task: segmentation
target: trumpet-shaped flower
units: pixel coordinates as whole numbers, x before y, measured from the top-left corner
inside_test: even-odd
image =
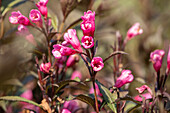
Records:
[[[61,113],[72,113],[67,109],[63,109]]]
[[[92,48],[94,45],[94,41],[92,37],[90,36],[83,36],[81,41],[84,48],[89,49],[87,48]]]
[[[31,24],[28,18],[22,15],[21,14],[18,18],[18,23],[26,26],[31,25]]]
[[[61,44],[55,44],[57,45],[53,45],[54,50],[53,48],[52,52],[53,54],[56,59],[58,59],[62,57],[63,56],[68,56],[76,53],[76,51],[68,47],[60,45]]]
[[[42,63],[40,66],[40,71],[42,71],[44,73],[49,73],[49,71],[51,67],[51,63],[50,62],[48,63]]]
[[[47,17],[48,10],[46,4],[47,6],[48,0],[39,0],[41,1],[36,4],[36,5],[43,16]]]
[[[73,46],[73,48],[79,50],[81,53],[82,51],[82,49],[79,41],[77,36],[76,31],[75,29],[70,29],[67,31],[68,32],[64,34],[64,37],[65,41]]]
[[[95,12],[93,12],[90,10],[86,11],[88,12],[84,12],[84,16],[81,17],[83,21],[95,21]]]
[[[152,90],[146,85],[144,85],[138,88],[135,89],[140,93],[140,94],[144,92],[145,90],[149,90],[148,91],[152,96]]]
[[[165,53],[164,50],[156,50],[153,52],[151,52],[150,57],[151,62],[152,60],[153,66],[156,72],[158,72],[160,69],[162,65],[162,60],[164,56]]]
[[[64,109],[62,110],[66,109],[70,111],[71,112],[69,113],[74,112],[78,109],[79,109],[79,107],[76,101],[75,100],[71,100],[69,101],[65,101],[64,105],[63,106]],[[69,112],[64,112],[67,113]]]
[[[100,57],[94,57],[91,62],[91,65],[94,71],[100,71],[104,66],[103,59]]]
[[[132,75],[130,70],[124,70],[120,73],[122,74],[117,78],[115,85],[115,87],[119,88],[123,86],[124,84],[132,82],[134,78],[134,76]]]
[[[95,26],[95,22],[93,21],[83,21],[81,24],[81,28],[83,32],[84,35],[86,36],[90,36],[94,37]]]
[[[76,54],[69,56],[68,61],[67,59],[66,66],[68,67],[72,67],[75,63],[79,61],[79,56]]]
[[[152,95],[150,93],[144,93],[144,94],[141,94],[141,96],[138,95],[133,98],[138,101],[142,101],[143,99],[141,98],[144,97],[146,101],[147,99],[151,99],[152,98]],[[141,96],[143,96],[141,97]]]
[[[33,8],[30,12],[29,17],[32,22],[36,24],[38,25],[36,26],[42,27],[42,21],[41,14],[38,10],[34,9]]]
[[[136,23],[128,30],[127,35],[127,39],[129,40],[134,37],[143,33],[143,29],[140,28],[140,24],[138,23]]]
[[[10,17],[9,18],[10,23],[14,24],[18,24],[18,17],[23,14],[19,13],[21,12],[19,11],[15,12],[12,12]]]

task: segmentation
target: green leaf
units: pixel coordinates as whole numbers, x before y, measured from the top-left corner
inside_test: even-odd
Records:
[[[77,99],[86,103],[94,108],[95,111],[95,102],[91,97],[80,94],[81,95],[76,96],[75,99]]]
[[[2,83],[4,85],[12,85],[19,86],[23,86],[23,84],[17,79],[10,79]]]
[[[29,103],[39,107],[42,108],[42,106],[35,102],[24,98],[23,97],[15,96],[2,96],[4,97],[0,97],[0,100],[13,101],[17,101]]]
[[[57,93],[63,88],[68,85],[69,85],[69,83],[73,82],[80,83],[82,85],[87,86],[83,83],[75,80],[64,80],[66,81],[62,81],[57,84],[58,86],[58,87],[55,93]]]
[[[52,18],[51,19],[51,22],[53,23],[51,23],[55,31],[58,31],[58,18],[56,14],[51,10],[49,10],[48,17]]]
[[[99,88],[100,92],[101,93],[102,93],[104,99],[111,110],[115,113],[117,113],[116,106],[115,108],[115,103],[116,97],[112,95],[112,93],[104,86],[98,81],[96,79],[96,82]]]
[[[0,101],[0,106],[5,112],[7,110],[5,101]]]
[[[127,97],[120,98],[115,101],[119,101],[122,100],[131,101],[137,104],[141,105],[141,102],[138,101],[133,99],[133,98],[129,96],[125,96]]]

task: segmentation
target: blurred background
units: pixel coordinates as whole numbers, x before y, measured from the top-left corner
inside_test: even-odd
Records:
[[[113,51],[111,47],[115,45],[114,44],[116,39],[115,32],[119,30],[124,39],[128,30],[134,23],[139,22],[143,30],[143,34],[136,37],[130,40],[127,44],[125,51],[129,54],[123,56],[124,67],[123,68],[132,70],[132,72],[135,78],[133,82],[130,85],[130,90],[129,95],[134,96],[138,94],[135,88],[140,86],[143,84],[148,84],[152,89],[154,84],[155,73],[152,64],[149,60],[150,56],[150,53],[156,49],[163,49],[166,53],[163,60],[163,64],[161,70],[161,74],[164,74],[166,69],[167,54],[170,42],[170,1],[168,0],[77,0],[78,3],[68,16],[65,22],[64,28],[66,28],[83,15],[89,8],[96,12],[96,23],[95,38],[99,43],[98,50],[96,56],[101,56],[103,59],[110,55]],[[9,24],[9,17],[12,11],[20,11],[24,15],[28,17],[31,9],[36,9],[34,2],[38,3],[38,0],[20,0],[22,2],[13,6],[9,8],[10,4],[14,2],[19,0],[2,0],[1,3],[0,33],[0,95],[16,95],[17,91],[15,90],[19,87],[25,87],[35,91],[36,87],[37,77],[34,58],[35,54],[35,47],[30,43],[22,36],[17,35],[17,25]],[[55,30],[58,31],[59,26],[63,20],[63,16],[60,3],[60,0],[49,0],[49,3],[47,5],[49,13],[51,18],[55,20]],[[105,66],[105,68],[100,71],[97,76],[97,79],[107,86],[109,87],[114,85],[113,78],[113,62],[111,58]],[[46,52],[47,48],[46,47],[45,38],[39,31],[29,27],[30,31],[41,46],[43,48],[41,52]],[[77,70],[80,70],[82,74],[84,79],[88,78],[87,70],[85,66],[81,60],[77,65]],[[82,32],[80,28],[80,22],[72,27],[76,29],[79,40],[83,36]],[[170,79],[169,76],[166,85],[168,93],[170,93]],[[68,71],[68,76],[70,76],[71,71]],[[5,10],[6,7],[9,10]],[[84,66],[78,66],[82,64]]]

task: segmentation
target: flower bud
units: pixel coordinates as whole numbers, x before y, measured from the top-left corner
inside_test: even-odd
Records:
[[[83,36],[81,41],[84,48],[88,49],[93,47],[94,45],[94,41],[92,37],[90,36]]]
[[[74,49],[76,49],[80,51],[81,53],[82,51],[82,49],[79,41],[77,36],[76,31],[75,29],[70,29],[67,31],[68,32],[64,34],[64,37],[65,41],[66,41],[72,45]]]
[[[143,33],[143,29],[140,28],[140,24],[138,23],[136,23],[128,30],[127,35],[127,40],[129,40],[134,37]]]
[[[69,56],[68,61],[67,59],[66,66],[68,67],[72,67],[75,63],[79,61],[79,56],[76,54]]]
[[[43,16],[47,17],[47,15],[48,11],[47,6],[46,7],[48,0],[47,2],[43,2],[42,0],[41,1],[36,4],[36,5],[38,8],[40,12]],[[44,0],[44,1],[45,1],[46,0]]]
[[[15,12],[12,12],[10,17],[9,18],[10,23],[14,24],[18,24],[18,17],[23,14],[19,13],[21,12],[19,11]]]
[[[63,109],[61,113],[72,113],[67,109]]]
[[[78,109],[79,109],[79,107],[76,101],[75,100],[71,100],[69,101],[65,101],[64,106],[63,104],[63,108],[69,110],[71,112],[69,113],[74,112]]]
[[[170,46],[169,44],[169,49],[167,59],[167,70],[169,74],[170,68]]]
[[[74,80],[77,76],[80,80],[82,78],[82,74],[78,71],[74,71],[71,76],[71,80]]]
[[[153,52],[151,52],[150,57],[150,61],[152,61],[153,65],[154,68],[157,73],[160,69],[162,65],[162,60],[164,56],[165,53],[164,50],[156,50]]]
[[[94,71],[100,71],[104,66],[103,59],[100,57],[94,57],[91,62],[91,65]]]
[[[50,62],[48,63],[42,63],[40,66],[40,71],[42,71],[44,73],[49,73],[49,71],[51,67],[51,63]]]
[[[118,88],[122,87],[124,84],[132,82],[134,78],[134,76],[132,75],[130,70],[124,70],[120,73],[122,74],[118,77],[114,86]]]

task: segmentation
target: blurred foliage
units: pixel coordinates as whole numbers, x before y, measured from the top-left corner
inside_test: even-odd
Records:
[[[170,6],[170,1],[166,0],[79,0],[78,6],[74,8],[70,14],[66,17],[64,28],[65,29],[80,18],[83,14],[83,13],[89,9],[96,11],[96,23],[95,40],[98,40],[98,51],[96,56],[100,56],[103,58],[105,58],[113,52],[111,46],[113,46],[116,39],[115,33],[118,29],[125,39],[127,30],[136,22],[139,22],[144,31],[142,35],[136,37],[128,42],[125,51],[130,55],[124,55],[123,59],[124,63],[124,68],[132,70],[135,79],[130,85],[130,90],[129,94],[134,96],[138,93],[134,89],[144,84],[150,85],[154,83],[154,70],[152,64],[149,60],[150,52],[156,49],[164,49],[166,52],[161,70],[162,74],[164,74],[166,67],[166,58],[170,41],[170,18]],[[28,17],[30,10],[37,7],[33,3],[28,0],[20,0],[19,4],[14,5],[13,9],[8,10],[4,16],[2,22],[2,15],[5,10],[10,3],[18,0],[2,0],[0,18],[1,16],[0,22],[1,34],[3,31],[3,36],[0,40],[0,95],[4,95],[4,93],[14,92],[18,87],[24,85],[20,82],[27,76],[33,75],[35,80],[37,80],[36,69],[34,65],[35,64],[33,51],[34,47],[22,37],[16,34],[17,29],[16,25],[10,24],[8,19],[12,11],[16,11],[20,10],[22,14],[26,15]],[[63,16],[62,9],[60,4],[60,0],[50,0],[47,6],[49,9],[49,14],[51,18],[56,19],[52,23],[56,31],[58,31],[60,25],[63,20]],[[102,71],[98,73],[97,78],[100,82],[109,87],[114,85],[113,78],[113,69],[112,67],[113,63],[111,58],[107,63]],[[47,50],[44,36],[38,31],[31,28],[30,27],[30,31],[34,36],[39,43],[41,43],[42,51],[46,51]],[[87,70],[85,66],[77,67],[82,73],[85,78],[89,77]],[[82,32],[80,28],[79,22],[74,28],[76,28],[79,39],[83,36]],[[167,90],[170,94],[170,79],[169,77],[166,86]],[[84,65],[81,60],[78,65]],[[13,80],[12,84],[8,81]],[[36,83],[32,86],[36,87]],[[70,75],[69,70],[67,75]],[[152,89],[154,86],[151,86]]]

